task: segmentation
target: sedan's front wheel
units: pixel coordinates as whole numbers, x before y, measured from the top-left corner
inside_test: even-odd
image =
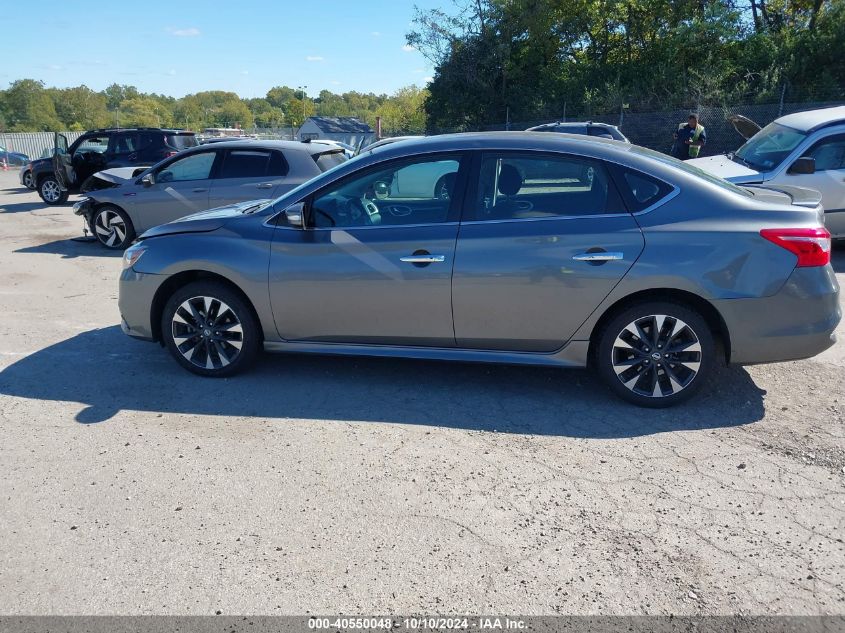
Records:
[[[23,173],[22,180],[24,186],[29,189],[34,189],[35,185],[33,179],[32,173],[29,169]]]
[[[222,283],[210,281],[199,281],[185,286],[174,293],[168,301],[163,312],[161,329],[165,344],[179,364],[194,373],[211,377],[230,376],[244,369],[253,362],[260,348],[260,333],[258,324],[251,310],[238,293]]]
[[[669,302],[648,302],[636,305],[624,310],[609,321],[599,335],[595,360],[599,374],[611,389],[620,397],[639,406],[660,408],[674,405],[689,399],[706,381],[715,363],[716,346],[708,324],[701,315],[685,306]]]
[[[135,231],[131,220],[123,210],[117,207],[109,205],[103,205],[96,209],[93,216],[92,229],[99,242],[107,248],[124,250],[131,244],[135,236]]]

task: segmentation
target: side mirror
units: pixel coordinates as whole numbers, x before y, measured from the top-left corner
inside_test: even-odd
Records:
[[[287,221],[290,226],[296,228],[304,228],[304,212],[305,202],[297,202],[286,208],[284,212]]]
[[[789,168],[787,173],[792,174],[815,174],[815,159],[811,157],[801,157],[796,159]]]
[[[154,183],[154,179],[152,175],[153,174],[147,174],[140,181],[142,185],[146,188],[151,187]]]

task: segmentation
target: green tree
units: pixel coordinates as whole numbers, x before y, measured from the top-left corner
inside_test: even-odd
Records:
[[[4,93],[5,116],[9,129],[13,131],[58,131],[62,129],[62,124],[58,117],[53,100],[45,88],[43,82],[30,79],[22,79],[12,83]]]

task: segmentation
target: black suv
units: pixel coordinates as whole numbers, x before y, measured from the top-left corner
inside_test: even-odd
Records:
[[[85,132],[69,146],[66,136],[56,133],[54,157],[36,160],[31,163],[32,182],[46,204],[53,205],[65,203],[69,194],[79,192],[87,179],[97,172],[116,167],[150,166],[187,148],[197,146],[198,142],[194,133],[173,129],[149,128],[128,129],[101,129]]]

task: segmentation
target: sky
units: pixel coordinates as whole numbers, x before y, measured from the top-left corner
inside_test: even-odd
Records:
[[[205,90],[230,90],[246,98],[265,96],[268,89],[276,85],[307,86],[307,93],[315,98],[323,88],[338,93],[352,90],[389,94],[407,85],[424,86],[434,70],[420,53],[404,43],[416,6],[426,9],[451,6],[451,0],[244,0],[221,2],[214,0],[147,0],[130,3],[125,0],[78,1],[38,0],[35,5],[15,0],[6,5],[0,31],[0,89],[20,78],[40,79],[48,86],[63,87],[83,85],[98,91],[113,83],[133,85],[143,92],[161,93],[176,97]]]

